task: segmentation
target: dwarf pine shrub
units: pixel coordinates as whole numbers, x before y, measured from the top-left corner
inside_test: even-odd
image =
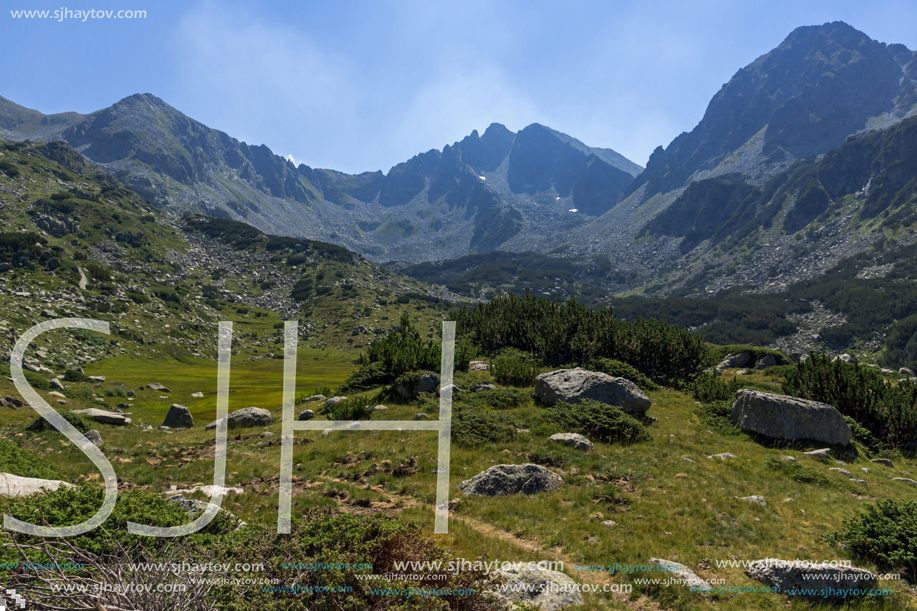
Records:
[[[575,405],[560,402],[553,406],[545,409],[545,417],[564,428],[568,432],[581,433],[593,441],[599,441],[607,443],[619,443],[626,445],[644,441],[650,441],[652,437],[643,424],[617,407],[591,400],[584,400]]]
[[[845,546],[854,556],[874,562],[885,571],[889,569],[903,572],[910,578],[917,574],[917,501],[898,502],[891,499],[885,499],[866,506],[864,511],[852,519],[844,521],[844,529],[838,532],[830,533],[821,538],[828,543],[837,546]]]
[[[811,354],[809,358],[796,364],[795,369],[788,371],[782,387],[785,393],[796,397],[823,402],[833,406],[843,415],[854,419],[875,437],[894,447],[904,447],[917,437],[917,385],[907,384],[893,385],[884,380],[878,371],[855,363],[849,364],[839,360],[831,362],[827,356]]]
[[[509,347],[537,354],[550,363],[587,363],[599,357],[619,360],[630,365],[657,381],[690,381],[706,367],[711,359],[701,336],[662,322],[640,318],[633,321],[616,321],[611,307],[593,310],[573,299],[561,302],[526,293],[520,297],[510,294],[498,296],[473,308],[455,310],[450,317],[457,322],[458,337],[469,337],[484,353],[492,354],[503,348]]]

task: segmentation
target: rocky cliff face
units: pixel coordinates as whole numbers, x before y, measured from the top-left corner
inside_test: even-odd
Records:
[[[161,209],[175,213],[195,212],[243,221],[273,233],[331,240],[377,259],[421,261],[495,250],[513,239],[526,243],[549,227],[581,225],[610,209],[642,168],[609,149],[592,149],[575,139],[537,124],[517,134],[496,123],[479,136],[476,131],[457,143],[423,153],[393,167],[387,174],[371,172],[355,175],[289,163],[263,146],[251,146],[187,117],[153,95],[143,94],[128,97],[112,106],[86,116],[71,114],[49,117],[4,100],[0,104],[0,128],[10,138],[62,139],[94,162],[106,168]]]

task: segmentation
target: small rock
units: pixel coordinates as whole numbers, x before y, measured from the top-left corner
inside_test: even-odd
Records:
[[[157,391],[164,392],[171,392],[170,390],[160,383],[153,383],[147,384],[146,388]]]
[[[479,392],[484,390],[488,390],[496,388],[495,384],[483,382],[479,383],[472,387],[472,392]]]
[[[87,439],[97,447],[101,447],[103,444],[102,438],[100,432],[97,430],[91,430],[84,434]]]
[[[420,420],[425,420],[430,419],[428,415],[424,413],[418,413],[414,416],[413,420],[417,421]]]
[[[595,448],[594,444],[588,439],[581,434],[573,433],[558,433],[550,437],[549,441],[561,443],[575,448],[580,450],[587,451],[594,450]]]
[[[385,411],[387,410],[387,406],[383,405],[377,405],[373,407],[374,411]]]
[[[796,458],[792,456],[784,456],[784,460],[788,462],[797,462]]]
[[[825,448],[806,452],[804,452],[805,455],[812,456],[817,458],[828,457],[830,454],[830,448]]]
[[[687,566],[676,562],[657,558],[650,558],[649,562],[662,567],[661,572],[668,573],[663,577],[680,580],[677,583],[681,584],[684,588],[690,588],[694,591],[701,592],[708,592],[714,589],[699,577]]]
[[[190,396],[193,398],[203,398],[204,394],[203,393],[199,391],[199,392],[192,393]]]
[[[309,397],[305,399],[305,402],[312,402],[324,400],[327,399],[325,395],[318,394]]]
[[[872,459],[871,462],[893,468],[894,466],[891,460],[883,458],[878,458],[876,459]]]
[[[336,396],[331,398],[330,398],[325,401],[324,406],[326,409],[330,407],[335,404],[345,401],[349,398],[345,396]]]
[[[61,391],[65,389],[65,388],[59,379],[55,378],[53,378],[50,382],[50,384],[51,388],[56,389],[54,390]]]
[[[854,475],[850,472],[842,468],[830,468],[829,471],[837,472],[840,473],[850,479],[852,479]]]
[[[739,500],[743,500],[754,503],[760,505],[767,509],[768,505],[764,497],[759,495],[753,495],[746,497],[739,497]]]
[[[309,420],[313,418],[315,414],[313,410],[307,409],[299,413],[298,420],[303,421]]]
[[[730,458],[737,458],[734,454],[727,452],[723,453],[712,455],[706,458],[711,459],[717,458],[724,461]]]
[[[907,478],[895,477],[897,478],[892,478],[893,481],[898,481],[914,485],[917,485],[917,481]]]

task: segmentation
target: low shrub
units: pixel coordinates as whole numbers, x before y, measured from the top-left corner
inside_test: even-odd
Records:
[[[107,388],[105,390],[105,395],[109,397],[128,397],[126,385],[122,384],[112,384]]]
[[[528,387],[534,385],[535,379],[540,374],[540,368],[535,364],[522,359],[510,356],[497,356],[493,361],[491,365],[491,374],[498,384],[522,387]]]
[[[533,398],[533,392],[514,388],[494,388],[471,393],[464,393],[460,398],[461,402],[466,402],[470,405],[476,407],[483,407],[485,406],[497,409],[512,409],[524,404]]]
[[[585,400],[575,405],[560,402],[553,406],[545,409],[545,418],[563,427],[566,432],[576,432],[587,436],[590,440],[627,445],[653,439],[643,424],[617,407],[591,400]]]
[[[375,397],[361,396],[342,401],[320,409],[318,413],[327,415],[330,420],[340,420],[344,421],[363,420],[369,420],[373,414],[374,408],[377,402]]]
[[[633,382],[644,391],[659,390],[661,387],[630,365],[621,361],[604,357],[597,357],[583,365],[588,370],[604,373],[613,377],[619,377],[624,378]]]
[[[821,538],[828,543],[839,547],[843,546],[856,557],[873,562],[883,570],[893,570],[902,572],[912,579],[917,573],[917,501],[898,502],[891,499],[883,499],[874,504],[868,504],[863,512],[851,519],[844,521],[844,530],[825,535]]]
[[[477,447],[487,443],[507,442],[512,440],[516,433],[514,424],[503,415],[466,410],[461,410],[454,414],[451,427],[451,438],[452,442],[465,447]]]
[[[70,369],[66,369],[64,376],[65,381],[74,382],[84,382],[89,381],[89,377],[86,375],[76,370]]]
[[[718,400],[707,403],[697,407],[697,411],[700,415],[703,422],[708,428],[722,434],[729,435],[737,435],[743,432],[731,421],[730,416],[733,402],[731,398],[728,400]]]
[[[797,462],[782,460],[772,457],[768,457],[765,462],[765,468],[769,470],[778,472],[797,482],[810,484],[825,485],[830,482],[819,473],[819,472],[811,468],[804,466]]]
[[[60,473],[54,465],[27,452],[10,441],[0,438],[0,472],[9,473],[23,477],[29,477],[47,479],[60,479]]]
[[[742,383],[735,376],[729,383],[711,373],[705,372],[698,376],[690,386],[693,397],[698,401],[705,403],[716,401],[721,401],[732,400],[736,391],[743,387]]]
[[[233,577],[259,579],[269,575],[280,582],[271,588],[241,588],[230,585],[222,586],[213,597],[216,607],[224,611],[285,611],[292,608],[314,611],[334,611],[348,609],[415,611],[496,611],[503,607],[482,597],[486,581],[483,572],[474,571],[446,572],[446,579],[440,579],[439,571],[411,570],[424,576],[410,582],[412,588],[428,589],[474,590],[477,594],[436,597],[409,596],[403,580],[384,578],[396,571],[395,562],[409,561],[447,566],[455,558],[451,553],[437,546],[432,537],[425,536],[414,523],[393,520],[380,515],[358,516],[344,513],[334,514],[329,510],[314,510],[302,517],[292,518],[290,535],[278,536],[274,524],[253,524],[218,541],[210,551],[214,557],[227,564],[261,562],[265,564],[263,571],[233,574]],[[317,562],[350,566],[364,564],[372,568],[305,571],[290,564],[291,560],[306,564]],[[340,593],[332,596],[278,595],[275,587],[305,592],[311,588],[340,589]],[[381,576],[378,580],[357,579],[362,572]],[[390,589],[394,593],[381,599],[375,590]]]

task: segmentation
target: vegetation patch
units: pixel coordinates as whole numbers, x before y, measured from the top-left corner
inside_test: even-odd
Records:
[[[581,433],[593,441],[626,445],[652,440],[651,435],[644,425],[634,417],[627,414],[617,407],[591,400],[585,400],[575,405],[560,402],[553,406],[545,409],[545,418],[561,426],[567,432]]]

